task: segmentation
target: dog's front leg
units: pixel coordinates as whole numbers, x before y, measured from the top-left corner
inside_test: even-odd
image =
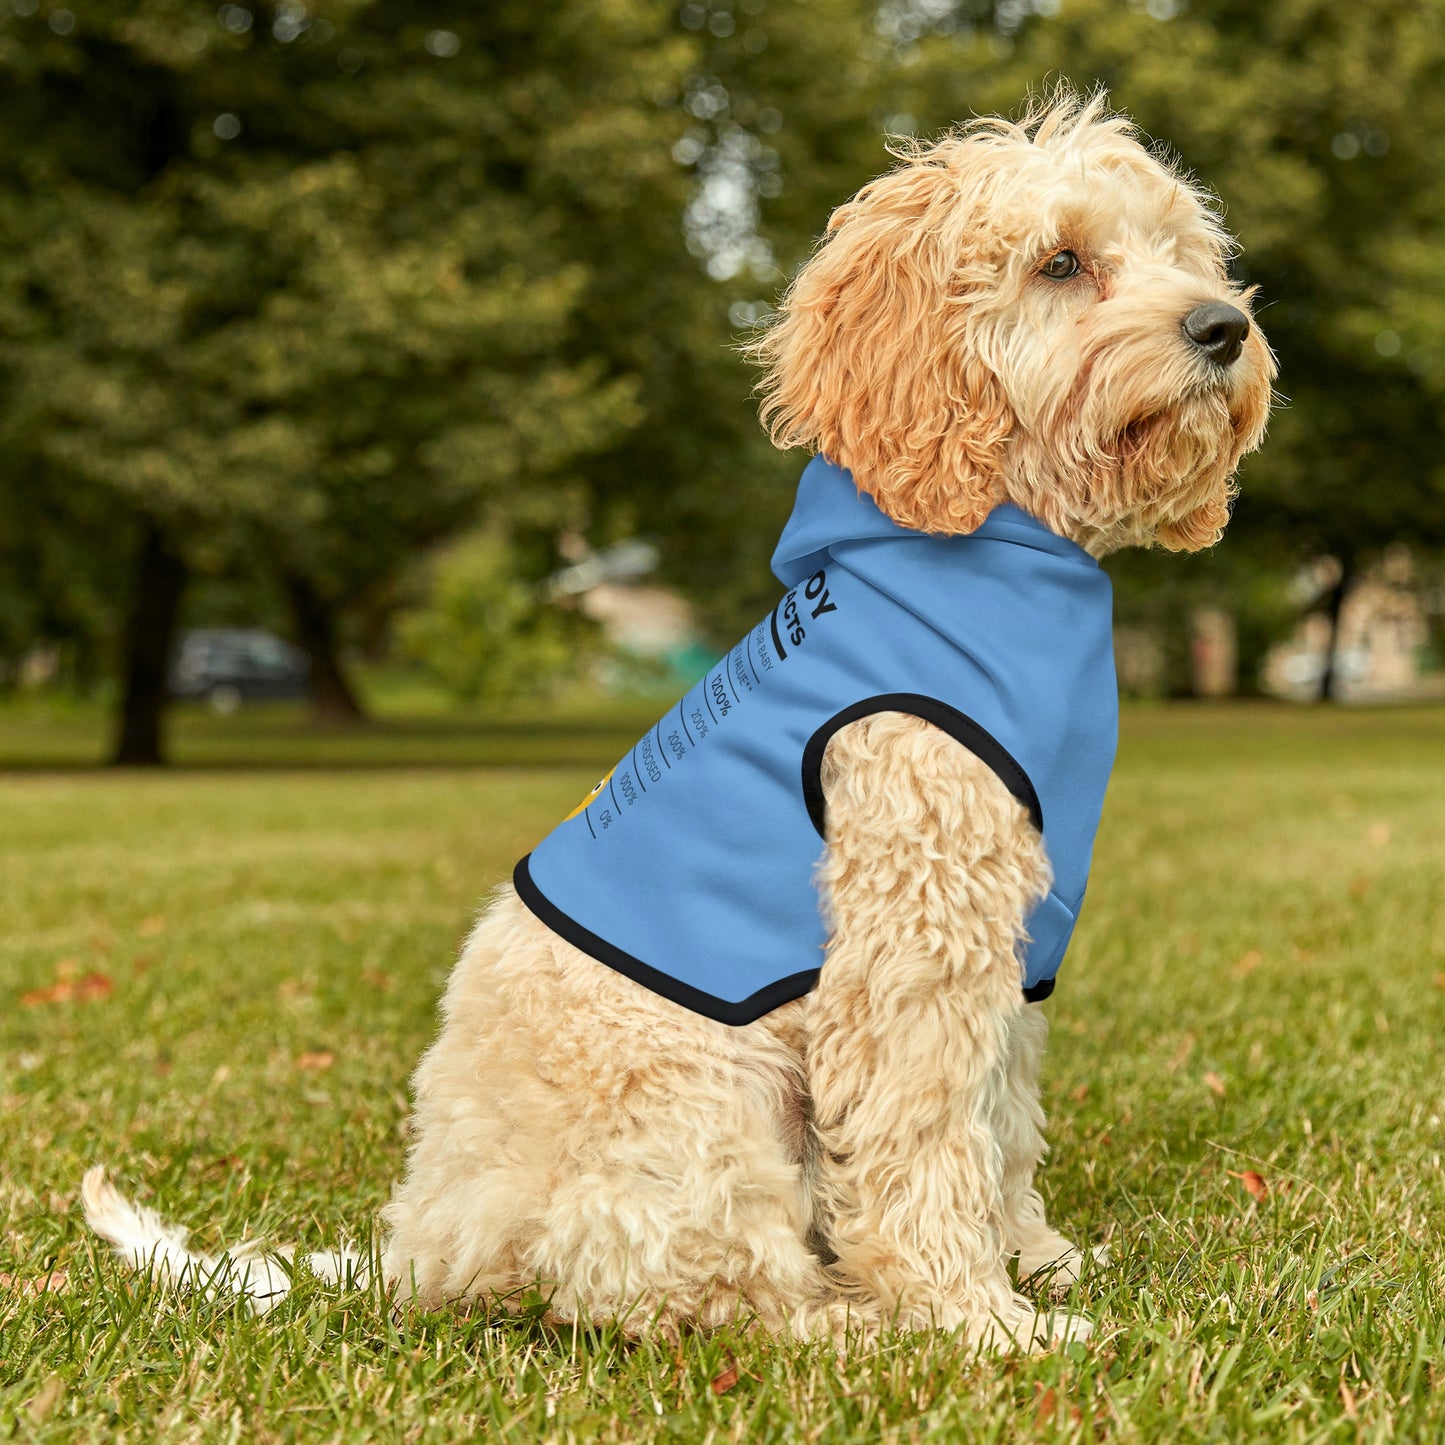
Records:
[[[818,1213],[840,1283],[866,1312],[890,1314],[905,1327],[967,1326],[971,1339],[991,1345],[1033,1345],[1088,1333],[1085,1321],[1037,1317],[1033,1304],[1014,1293],[1008,1277],[1003,1155],[994,1125],[1006,1076],[1010,1025],[1023,1007],[1017,953],[1028,908],[1048,884],[1048,867],[1040,839],[1024,811],[985,764],[947,735],[910,716],[881,714],[848,726],[833,739],[823,766],[829,840],[819,879],[832,932],[826,962],[810,1003],[808,1065],[817,1140]]]
[[[1044,1137],[1045,1116],[1039,1100],[1039,1072],[1049,1027],[1042,1009],[1028,1005],[1013,1017],[1009,1030],[1009,1044],[1000,1087],[995,1100],[994,1128],[1001,1152],[1003,1168],[1004,1239],[1007,1252],[1018,1257],[1018,1275],[1021,1280],[1033,1277],[1057,1292],[1065,1291],[1079,1278],[1084,1260],[1082,1251],[1048,1224],[1043,1201],[1035,1186],[1035,1173],[1047,1149]],[[1092,1252],[1096,1259],[1107,1258],[1107,1251],[1101,1245]]]

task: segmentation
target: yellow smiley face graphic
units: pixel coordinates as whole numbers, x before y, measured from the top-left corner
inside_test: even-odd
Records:
[[[586,796],[567,816],[567,822],[575,818],[585,811],[588,806],[593,802],[601,791],[605,788],[615,769],[615,767],[596,783]]]

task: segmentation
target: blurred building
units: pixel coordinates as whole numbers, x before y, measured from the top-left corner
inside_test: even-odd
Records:
[[[579,544],[575,549],[578,560],[549,577],[544,589],[553,598],[574,597],[584,614],[600,625],[615,655],[606,668],[605,681],[620,688],[649,683],[689,686],[718,656],[705,640],[691,605],[678,592],[645,580],[657,567],[658,553],[653,544],[637,539],[629,539],[592,553]]]
[[[1417,584],[1408,548],[1391,548],[1378,567],[1352,584],[1342,604],[1335,647],[1335,695],[1339,700],[1357,702],[1408,700],[1445,696],[1445,673],[1429,669],[1430,632],[1426,598]],[[1292,637],[1269,652],[1260,677],[1264,691],[1285,698],[1310,701],[1319,695],[1331,640],[1328,610],[1321,606],[1304,614]],[[1300,580],[1303,594],[1318,599],[1333,587],[1338,576],[1337,566],[1328,559]]]

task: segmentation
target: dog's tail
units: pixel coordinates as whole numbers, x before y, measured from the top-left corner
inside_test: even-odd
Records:
[[[82,1181],[81,1197],[86,1221],[131,1267],[179,1287],[199,1290],[208,1298],[227,1296],[244,1298],[253,1313],[264,1314],[285,1298],[292,1284],[294,1248],[265,1250],[255,1242],[227,1250],[218,1256],[195,1253],[187,1248],[188,1230],[168,1223],[151,1209],[130,1203],[108,1180],[103,1164],[89,1168]],[[304,1256],[310,1271],[331,1284],[365,1285],[370,1275],[369,1260],[351,1248],[343,1248]]]

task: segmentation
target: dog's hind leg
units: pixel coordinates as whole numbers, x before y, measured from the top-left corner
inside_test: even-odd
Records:
[[[1066,1316],[1039,1316],[1033,1303],[1015,1293],[1008,1278],[1004,1156],[995,1128],[1012,1027],[1023,1006],[1016,953],[1028,908],[1047,885],[1048,870],[1039,835],[991,769],[950,737],[911,717],[885,713],[843,728],[830,744],[823,772],[829,843],[819,876],[833,933],[819,984],[809,999],[808,1071],[817,1132],[819,1213],[840,1275],[867,1300],[908,1327],[967,1326],[970,1340],[988,1346],[1036,1346],[1088,1334],[1088,1322]]]
[[[1084,1261],[1079,1249],[1047,1223],[1043,1201],[1035,1186],[1035,1173],[1047,1149],[1044,1134],[1045,1118],[1039,1099],[1039,1071],[1047,1035],[1047,1020],[1040,1007],[1029,1005],[1014,1015],[1009,1024],[1008,1046],[996,1095],[993,1128],[1001,1151],[1004,1243],[1007,1253],[1017,1256],[1020,1281],[1035,1277],[1061,1291],[1077,1281]]]
[[[811,1202],[805,1179],[801,1057],[778,1016],[741,1028],[730,1028],[681,1009],[579,955],[573,968],[589,999],[589,1011],[573,1017],[541,1063],[578,1108],[559,1147],[552,1190],[525,1250],[528,1264],[538,1276],[558,1282],[552,1305],[558,1318],[611,1317],[633,1332],[675,1336],[682,1327],[751,1323],[776,1334],[795,1327],[799,1306],[824,1294],[822,1266],[807,1244]],[[802,1005],[789,1005],[778,1013],[798,1014]]]
[[[599,963],[550,932],[505,888],[475,930],[447,989],[442,1032],[418,1069],[409,1173],[385,1212],[391,1232],[382,1268],[402,1294],[426,1305],[460,1297],[508,1303],[535,1290],[549,1299],[554,1319],[617,1319],[628,1332],[674,1335],[686,1324],[710,1326],[750,1319],[774,1331],[788,1330],[802,1304],[824,1292],[821,1264],[807,1245],[811,1200],[804,1178],[805,1113],[798,1002],[744,1028],[731,1028],[682,1009]]]

